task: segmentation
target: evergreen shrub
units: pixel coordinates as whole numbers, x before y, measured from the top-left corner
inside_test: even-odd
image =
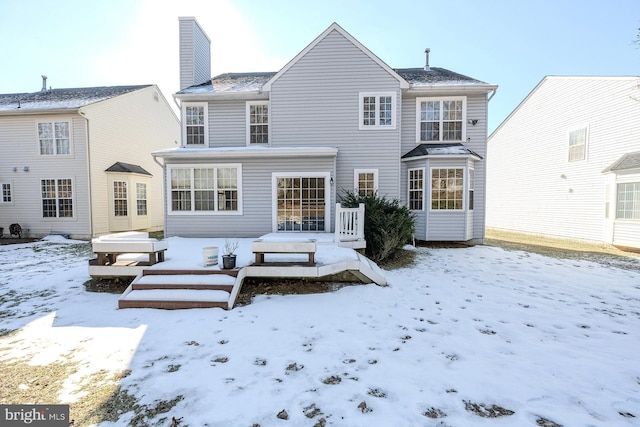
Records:
[[[340,199],[343,206],[349,208],[357,208],[361,202],[365,204],[365,215],[364,234],[367,244],[365,255],[374,262],[381,263],[390,258],[400,250],[406,243],[410,242],[415,231],[414,219],[410,210],[396,199],[390,200],[377,194],[369,195],[361,195],[353,191],[343,190]]]

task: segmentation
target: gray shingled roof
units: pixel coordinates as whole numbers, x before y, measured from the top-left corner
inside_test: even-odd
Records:
[[[603,173],[634,169],[640,169],[640,151],[636,152],[627,153],[622,156],[611,165],[604,170]]]
[[[227,73],[219,75],[206,82],[183,89],[177,94],[220,93],[257,91],[274,76],[277,72],[257,72],[253,73]]]
[[[91,104],[109,99],[130,92],[151,86],[152,85],[136,85],[134,86],[118,86],[79,88],[54,89],[30,93],[4,94],[0,94],[0,113],[5,112],[38,111],[43,110],[76,109]]]
[[[135,165],[122,162],[116,162],[111,166],[104,171],[109,172],[134,173],[148,175],[153,175],[147,171],[139,165]]]
[[[183,89],[177,94],[189,94],[210,93],[214,94],[247,92],[261,90],[264,84],[268,82],[277,72],[257,72],[253,73],[227,73],[219,75],[206,82]],[[486,85],[486,83],[442,68],[433,67],[427,71],[421,68],[396,69],[394,70],[414,88],[441,85]]]
[[[428,71],[421,68],[396,69],[394,71],[406,80],[413,87],[440,85],[486,85],[486,83],[458,73],[441,68],[435,67],[431,67]]]
[[[472,155],[482,159],[482,156],[467,148],[462,143],[424,143],[426,144],[421,144],[402,156],[402,158],[409,158],[426,156],[447,155]]]

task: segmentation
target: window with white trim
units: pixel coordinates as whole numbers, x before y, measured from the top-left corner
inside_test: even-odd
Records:
[[[247,144],[269,144],[269,101],[250,101],[246,103],[247,115]]]
[[[355,190],[357,194],[364,196],[369,196],[373,195],[377,192],[378,186],[378,169],[355,169],[354,174]]]
[[[241,209],[240,203],[241,187],[240,183],[241,171],[240,165],[204,165],[189,167],[169,167],[170,213],[240,213]]]
[[[41,179],[42,213],[43,218],[68,218],[73,217],[73,187],[71,179]]]
[[[424,210],[424,168],[419,168],[417,169],[408,169],[408,192],[409,210]]]
[[[569,140],[568,142],[569,146],[568,161],[571,162],[578,161],[587,159],[586,158],[587,128],[583,127],[569,132]]]
[[[470,168],[469,170],[468,168],[468,182],[469,180],[468,189],[468,210],[473,210],[474,208],[474,198],[475,176],[475,170]]]
[[[38,133],[39,149],[40,155],[67,155],[71,154],[70,135],[70,122],[66,121],[57,121],[53,122],[37,122]]]
[[[207,123],[208,119],[208,107],[207,103],[183,103],[183,124],[184,122],[183,138],[185,146],[205,146],[207,142],[207,137],[208,127]]]
[[[147,185],[144,183],[136,183],[136,210],[138,216],[143,216],[147,215]]]
[[[633,182],[629,183],[617,183],[617,196],[616,219],[629,220],[640,220],[640,182]]]
[[[466,97],[452,97],[448,98],[416,98],[416,134],[418,143],[439,142],[464,141],[466,133],[466,127],[465,123],[466,113]]]
[[[376,129],[396,129],[395,113],[396,109],[396,92],[381,92],[379,93],[359,93],[359,130]]]
[[[128,216],[128,211],[127,207],[128,203],[127,196],[127,181],[113,181],[114,216]]]
[[[1,192],[0,203],[12,203],[12,192],[11,183],[6,182],[2,182],[1,184],[0,182],[0,188]]]
[[[431,168],[431,210],[463,210],[464,168]]]

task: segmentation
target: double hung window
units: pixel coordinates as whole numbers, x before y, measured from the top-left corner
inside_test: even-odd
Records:
[[[73,217],[73,187],[71,179],[41,179],[42,214],[43,218],[68,218]]]
[[[587,131],[586,127],[585,127],[569,132],[569,151],[568,158],[569,162],[584,160],[586,159],[586,151]]]
[[[268,101],[251,101],[247,103],[247,144],[269,144],[269,105]]]
[[[67,121],[60,121],[56,122],[37,122],[38,132],[39,149],[40,155],[67,155],[71,154],[70,139],[70,123]]]
[[[453,97],[451,98],[417,98],[416,105],[417,115],[416,119],[417,127],[416,131],[417,135],[417,143],[441,142],[464,141],[466,130],[465,126],[466,108],[466,97]]]
[[[205,146],[207,139],[207,103],[185,103],[183,107],[184,127],[184,134],[183,136],[186,146]]]
[[[359,93],[360,99],[359,109],[360,113],[359,130],[374,129],[395,129],[396,125],[395,115],[396,105],[396,96],[395,92],[384,92],[380,93]]]
[[[424,202],[424,168],[419,168],[417,169],[409,169],[408,174],[408,189],[409,210],[423,210]]]
[[[463,206],[464,182],[463,176],[464,176],[463,168],[433,168],[431,171],[431,210],[462,210]]]

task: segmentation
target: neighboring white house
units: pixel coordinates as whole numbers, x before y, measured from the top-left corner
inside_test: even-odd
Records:
[[[182,142],[179,148],[154,152],[154,156],[165,164],[166,188],[165,234],[183,236],[229,236],[252,237],[271,232],[331,232],[335,225],[335,205],[344,189],[402,200],[416,216],[416,238],[420,240],[465,241],[482,242],[484,237],[485,161],[488,98],[498,87],[428,64],[422,68],[392,69],[336,23],[330,26],[278,72],[229,73],[210,78],[209,39],[194,18],[180,18],[181,89],[175,96],[182,110]]]
[[[180,122],[156,85],[56,89],[46,89],[46,79],[43,75],[43,89],[36,93],[0,94],[0,186],[2,190],[0,201],[0,225],[8,235],[10,223],[18,223],[27,236],[38,237],[52,233],[61,233],[82,239],[117,231],[163,229],[163,194],[162,169],[153,159],[150,152],[178,145],[180,138]]]
[[[640,77],[546,76],[489,137],[487,164],[487,228],[504,230],[617,245],[623,247],[640,248]]]

